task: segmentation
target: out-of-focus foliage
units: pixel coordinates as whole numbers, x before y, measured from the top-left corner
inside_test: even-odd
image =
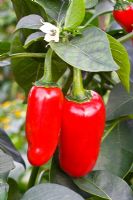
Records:
[[[16,22],[16,18],[11,1],[9,0],[0,0],[0,42],[7,42],[5,43],[9,46],[12,41],[13,33],[15,29]],[[1,65],[1,62],[0,65],[0,103],[1,103],[7,100],[12,100],[17,98],[18,97],[22,97],[20,88],[13,82],[13,78],[10,66],[10,62],[8,60],[4,62],[8,64]],[[1,52],[1,48],[0,50]]]
[[[14,31],[16,19],[15,14],[12,7],[11,1],[7,0],[0,0],[0,40],[9,40],[10,42],[10,37],[8,37],[12,35],[10,34]]]
[[[12,74],[10,63],[7,59],[7,65],[2,66],[0,63],[0,128],[5,130],[15,146],[22,154],[25,159],[26,155],[26,143],[24,126],[25,116],[26,104],[22,103],[24,102],[24,96],[22,91],[19,86],[15,83],[14,78]],[[13,35],[13,33],[15,29],[16,22],[16,18],[11,1],[9,0],[0,0],[0,42],[6,42],[9,46],[12,41]],[[19,164],[18,165],[13,173],[14,178],[18,176],[18,179],[24,172],[24,168],[22,171],[22,165],[20,171]],[[17,195],[14,197],[11,192],[10,190],[9,200],[10,199],[10,195],[14,200]],[[29,177],[26,172],[25,174],[25,178],[26,177],[28,182]],[[20,191],[22,187],[23,186],[20,186]],[[14,189],[14,184],[13,187]]]
[[[0,42],[6,42],[9,46],[12,40],[13,33],[15,29],[16,18],[11,1],[7,0],[0,0]],[[7,65],[5,63],[4,67],[0,62],[0,103],[6,101],[8,98],[8,100],[13,99],[16,97],[16,93],[18,89],[18,85],[17,87],[16,84],[12,83],[12,79],[13,79],[10,67],[10,62],[6,61]]]
[[[12,101],[6,101],[1,104],[0,105],[0,127],[5,130],[7,131],[16,147],[20,149],[21,147],[22,149],[25,140],[24,135],[24,127],[25,115],[25,111],[26,105],[22,103],[23,102],[19,100],[16,100]]]
[[[11,138],[13,142],[18,149],[22,149],[24,142],[24,127],[23,127],[25,116],[25,106],[26,105],[22,104],[23,98],[23,94],[21,94],[19,87],[13,82],[13,78],[9,64],[8,66],[0,67],[0,128],[1,128],[5,129]],[[10,43],[12,39],[13,33],[15,29],[16,18],[11,1],[7,0],[0,0],[0,42],[8,42]],[[22,99],[21,101],[15,99]]]

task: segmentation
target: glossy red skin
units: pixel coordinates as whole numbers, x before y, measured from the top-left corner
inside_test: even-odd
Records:
[[[64,103],[63,114],[62,125],[62,129],[60,138],[59,153],[59,160],[61,168],[69,175],[75,177],[80,177],[84,176],[88,173],[93,169],[97,159],[100,147],[101,139],[104,131],[105,121],[105,108],[104,103],[100,95],[93,91],[91,91],[92,97],[90,101],[81,103],[74,102],[65,98]]]
[[[27,153],[28,159],[31,164],[35,166],[40,166],[46,163],[52,156],[56,148],[58,142],[61,125],[62,110],[63,102],[63,96],[62,92],[59,88],[55,87],[51,88],[47,88],[39,86],[33,86],[29,94],[28,98],[28,102],[26,120],[26,135],[28,142],[28,149]]]
[[[133,25],[132,27],[133,23],[133,5],[129,5],[131,6],[126,6],[128,7],[124,10],[115,10],[113,11],[113,15],[116,21],[128,32],[132,32],[133,30]]]

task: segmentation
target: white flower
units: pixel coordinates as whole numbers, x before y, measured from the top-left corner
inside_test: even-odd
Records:
[[[50,24],[52,23],[44,22],[42,20],[40,21],[44,24],[39,28],[43,33],[44,31],[45,35],[44,40],[48,42],[52,41],[59,42],[59,28],[54,25]]]

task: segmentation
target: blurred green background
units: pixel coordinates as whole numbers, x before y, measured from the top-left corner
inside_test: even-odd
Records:
[[[0,62],[0,128],[4,129],[7,133],[16,147],[22,155],[25,160],[26,161],[27,161],[26,156],[26,146],[25,137],[24,126],[25,118],[26,104],[22,103],[24,102],[24,95],[23,91],[16,83],[13,76],[10,66],[10,61],[7,60],[6,64],[2,62]],[[0,0],[0,42],[6,42],[8,47],[9,46],[10,46],[15,28],[16,22],[16,17],[10,0]],[[17,168],[9,175],[17,181],[19,180],[19,184],[21,191],[25,190],[26,183],[29,179],[30,171],[29,166],[25,173],[25,171],[22,166],[17,166]],[[0,48],[0,52],[1,54],[1,50]]]
[[[19,86],[15,83],[10,66],[10,62],[7,61],[7,65],[3,66],[0,62],[0,128],[4,129],[10,136],[12,140],[12,141],[18,149],[23,150],[24,142],[24,130],[25,112],[26,106],[23,102],[24,98],[24,96],[23,92]],[[12,39],[15,28],[16,20],[15,14],[12,7],[11,1],[7,0],[0,0],[0,42],[3,41],[7,42],[7,46],[8,44],[9,46]]]

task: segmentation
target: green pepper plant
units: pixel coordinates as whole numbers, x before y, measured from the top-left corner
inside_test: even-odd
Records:
[[[28,179],[25,183],[25,187],[21,189],[19,180],[12,179],[8,180],[9,186],[7,190],[3,186],[6,182],[8,176],[1,175],[5,172],[0,158],[0,185],[0,200],[26,200],[30,199],[41,200],[68,200],[133,200],[133,128],[133,92],[132,71],[132,53],[133,23],[128,19],[128,14],[123,16],[124,23],[129,24],[130,32],[121,23],[117,24],[115,16],[115,10],[118,5],[122,8],[126,5],[130,5],[130,16],[133,16],[132,1],[96,0],[11,0],[17,20],[15,29],[8,50],[6,47],[7,43],[4,41],[0,41],[0,65],[7,60],[12,71],[14,78],[17,83],[25,92],[25,102],[27,106],[25,125],[26,144],[28,144],[27,156],[30,163],[31,169]],[[2,161],[4,156],[10,156],[14,159],[8,159],[9,170],[13,169],[13,160],[22,164],[27,172],[27,166],[21,155],[16,149],[7,135],[4,130],[0,129],[0,148],[2,152]],[[130,46],[130,51],[124,47],[125,43]],[[17,186],[13,189],[14,184]]]

